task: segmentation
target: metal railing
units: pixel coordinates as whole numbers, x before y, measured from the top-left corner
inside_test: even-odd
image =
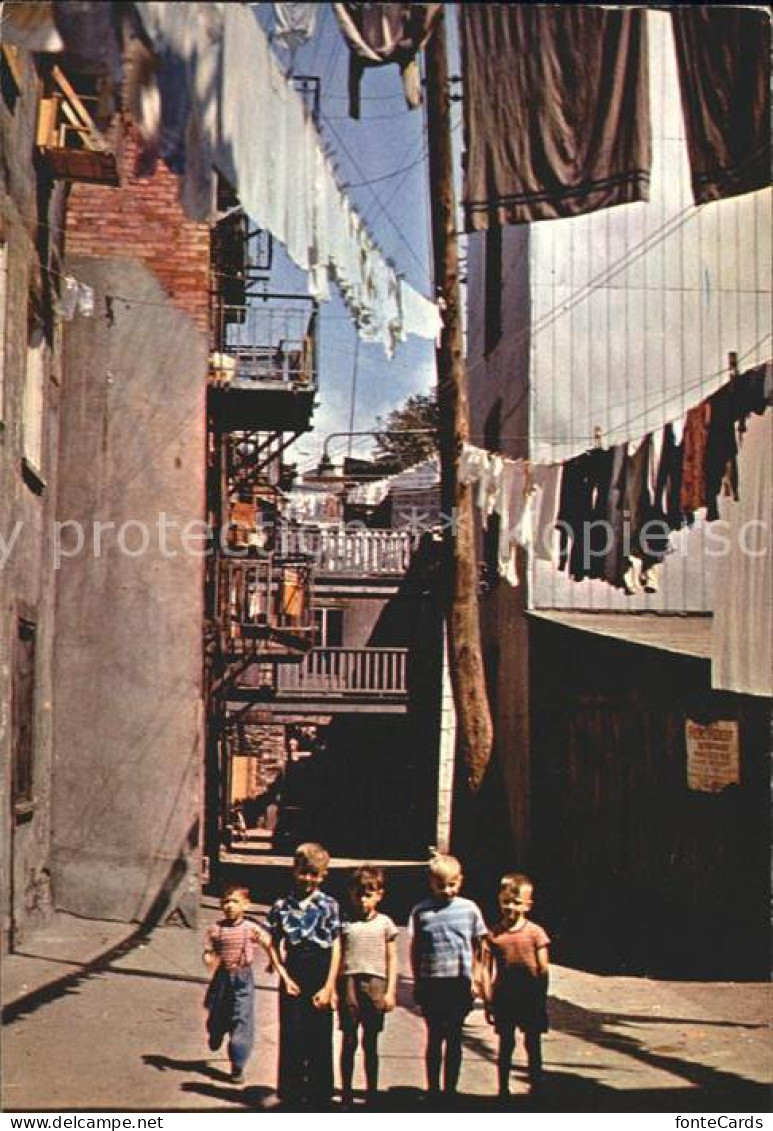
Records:
[[[316,386],[316,312],[309,303],[286,305],[255,303],[240,307],[223,304],[216,296],[213,305],[212,350],[232,358],[235,363],[232,384],[239,388],[265,386],[310,389]]]
[[[301,696],[315,694],[351,697],[402,697],[406,695],[407,648],[313,648],[299,665],[284,665],[278,672],[278,688],[279,693]]]
[[[338,527],[309,528],[282,527],[277,530],[277,550],[280,555],[289,557],[297,555],[311,557],[317,574],[345,574],[359,576],[399,576],[405,574],[409,566],[413,549],[413,539],[410,531],[372,530],[353,531]]]

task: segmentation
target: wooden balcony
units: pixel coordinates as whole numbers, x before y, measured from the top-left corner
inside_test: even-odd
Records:
[[[285,719],[290,715],[325,716],[340,714],[406,714],[408,707],[407,669],[408,650],[404,648],[312,648],[298,663],[277,665],[266,662],[261,654],[230,686],[228,699],[234,702],[254,702],[269,717]]]
[[[354,700],[405,700],[407,693],[407,648],[313,648],[300,664],[282,668],[277,673],[277,694],[279,698],[292,700],[331,698]]]
[[[53,66],[39,103],[36,142],[39,153],[46,159],[54,177],[70,181],[105,184],[115,186],[119,184],[121,129],[119,117],[115,116],[107,137],[96,125],[95,116],[99,100],[96,95],[76,88],[76,84],[83,85],[89,81],[87,76],[67,76],[59,66]]]
[[[277,550],[283,556],[301,555],[308,557],[313,563],[316,576],[369,577],[401,578],[406,572],[410,563],[414,541],[410,532],[391,530],[348,530],[342,527],[280,527],[277,532]]]

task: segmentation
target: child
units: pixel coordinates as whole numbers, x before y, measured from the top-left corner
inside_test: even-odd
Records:
[[[273,904],[268,919],[272,939],[271,959],[280,976],[280,1034],[278,1092],[283,1103],[295,1103],[305,1100],[313,1104],[325,1104],[331,1099],[333,1089],[332,1044],[332,1008],[335,1002],[335,987],[340,959],[340,917],[337,901],[319,889],[328,871],[329,854],[320,844],[305,843],[298,846],[294,856],[292,893]]]
[[[487,1018],[494,1024],[499,1037],[498,1072],[500,1098],[509,1098],[509,1081],[517,1028],[524,1033],[531,1089],[534,1093],[540,1088],[542,1072],[541,1034],[548,1029],[546,1004],[548,981],[548,949],[550,940],[543,928],[528,919],[533,897],[533,884],[524,874],[512,873],[501,878],[499,894],[500,920],[487,941],[484,986]]]
[[[223,918],[207,931],[203,960],[213,975],[205,997],[205,1005],[208,1011],[207,1028],[210,1049],[217,1051],[227,1033],[229,1037],[228,1053],[231,1064],[231,1078],[234,1083],[244,1082],[244,1069],[254,1044],[254,1006],[255,992],[252,965],[257,944],[269,952],[270,942],[268,936],[253,922],[245,918],[249,903],[249,893],[246,888],[231,886],[225,889],[221,899]]]
[[[359,1030],[361,1025],[368,1104],[377,1098],[379,1069],[378,1050],[378,1037],[383,1027],[385,1014],[395,1009],[397,969],[397,930],[392,919],[376,910],[384,895],[384,874],[382,869],[371,865],[364,865],[355,870],[349,888],[349,892],[354,918],[342,924],[342,952],[341,975],[338,986],[339,1020],[343,1036],[341,1055],[342,1101],[344,1105],[351,1105],[353,1070]]]
[[[456,857],[438,854],[430,862],[428,871],[431,896],[416,906],[410,916],[411,960],[415,986],[415,1000],[421,1008],[427,1029],[426,1066],[429,1095],[435,1097],[439,1096],[441,1065],[444,1059],[444,1091],[447,1097],[455,1094],[460,1073],[462,1053],[462,1027],[473,1000],[473,985],[478,982],[482,941],[487,933],[481,912],[474,902],[459,896],[463,878],[460,864]]]

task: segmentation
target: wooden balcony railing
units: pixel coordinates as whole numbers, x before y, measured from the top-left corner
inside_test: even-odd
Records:
[[[75,82],[84,82],[83,77],[69,76],[58,66],[53,66],[39,101],[36,137],[37,150],[45,157],[54,176],[65,180],[107,184],[116,187],[119,183],[120,148],[122,139],[120,118],[115,117],[109,131],[109,138],[96,126],[95,118],[99,103],[98,97],[75,88]]]
[[[311,558],[317,575],[334,574],[362,576],[367,575],[386,575],[399,576],[405,574],[409,566],[413,547],[413,538],[409,531],[379,530],[349,531],[342,528],[302,528],[282,527],[277,532],[277,547],[279,554],[285,556],[304,555]]]
[[[277,689],[279,693],[299,696],[318,695],[349,697],[404,697],[406,692],[407,648],[316,648],[311,650],[300,664],[282,667],[279,671]]]

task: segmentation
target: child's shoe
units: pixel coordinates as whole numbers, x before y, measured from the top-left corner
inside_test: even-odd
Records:
[[[243,1084],[245,1081],[245,1076],[243,1070],[232,1065],[231,1074],[231,1082],[235,1084]]]

